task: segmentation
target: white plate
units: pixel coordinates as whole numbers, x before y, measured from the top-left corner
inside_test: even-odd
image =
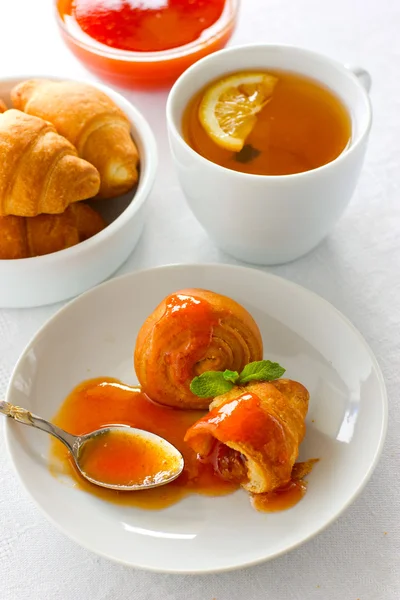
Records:
[[[84,378],[106,375],[135,383],[131,357],[136,335],[144,319],[167,294],[184,287],[207,288],[230,296],[244,305],[254,316],[262,332],[266,357],[276,360],[287,368],[287,376],[304,382],[311,394],[306,437],[302,445],[300,458],[321,458],[309,478],[309,487],[305,498],[290,510],[273,514],[258,513],[251,508],[247,494],[241,491],[229,496],[214,498],[192,495],[170,508],[155,512],[109,504],[52,477],[48,469],[49,440],[46,435],[8,420],[6,431],[8,445],[15,468],[28,492],[50,520],[77,543],[99,554],[127,565],[165,572],[207,572],[228,570],[270,559],[294,548],[320,531],[340,514],[363,488],[377,463],[385,437],[387,417],[387,403],[384,382],[374,356],[357,330],[331,305],[316,295],[288,281],[253,269],[221,265],[179,265],[145,271],[112,280],[88,292],[65,307],[44,326],[30,343],[17,364],[8,391],[8,401],[21,405],[47,418],[51,418],[68,392]]]

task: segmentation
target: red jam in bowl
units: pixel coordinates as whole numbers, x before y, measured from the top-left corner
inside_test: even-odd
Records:
[[[66,42],[82,62],[99,76],[110,80],[115,83],[130,86],[142,85],[163,86],[171,83],[189,66],[202,57],[224,46],[232,33],[235,21],[238,0],[57,0],[60,29]]]
[[[167,50],[191,43],[199,38],[203,32],[216,22],[221,17],[226,0],[72,0],[71,5],[72,13],[81,29],[87,34],[102,44],[123,50],[139,52],[151,52]]]

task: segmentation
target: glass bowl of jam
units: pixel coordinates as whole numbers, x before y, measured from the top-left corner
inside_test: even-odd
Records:
[[[62,35],[67,45],[82,63],[100,78],[123,87],[162,88],[170,85],[192,64],[201,58],[224,47],[232,35],[236,22],[240,0],[55,0],[57,21]]]

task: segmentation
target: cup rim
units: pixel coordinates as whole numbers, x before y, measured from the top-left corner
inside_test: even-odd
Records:
[[[231,0],[226,3],[223,12],[219,18],[209,29],[209,34],[203,39],[197,39],[191,42],[178,47],[160,51],[150,51],[146,52],[125,50],[111,47],[96,41],[84,33],[82,39],[69,30],[60,14],[58,7],[58,0],[53,0],[53,7],[54,17],[60,29],[65,36],[75,44],[90,53],[108,59],[136,63],[142,63],[147,64],[157,62],[165,62],[174,60],[189,56],[196,53],[201,49],[205,48],[221,37],[228,30],[234,25],[240,5],[240,0]]]
[[[117,98],[124,112],[132,125],[136,128],[138,133],[136,142],[140,139],[146,159],[145,164],[145,169],[141,169],[138,186],[133,192],[132,199],[120,215],[97,234],[73,246],[45,255],[10,260],[6,259],[0,260],[0,268],[11,263],[14,269],[28,265],[32,268],[37,265],[42,266],[76,256],[91,249],[113,237],[124,225],[135,217],[141,207],[147,200],[155,181],[158,164],[158,154],[156,140],[148,122],[142,114],[130,101],[117,91],[102,83],[81,78],[73,78],[42,74],[34,75],[22,75],[0,78],[1,83],[9,83],[15,85],[22,81],[32,79],[46,79],[54,81],[70,81],[82,83],[98,88],[112,99]]]
[[[168,95],[166,107],[166,119],[170,134],[172,134],[184,145],[191,155],[204,164],[220,173],[229,172],[232,177],[253,180],[281,181],[285,180],[302,179],[313,176],[313,174],[322,172],[343,161],[358,148],[369,134],[372,124],[372,106],[369,94],[355,74],[342,63],[323,54],[303,47],[287,44],[249,43],[220,50],[199,60],[187,69],[177,80],[172,87]],[[345,149],[333,160],[325,164],[310,170],[282,175],[268,175],[248,173],[233,170],[215,163],[204,157],[192,148],[185,140],[173,116],[175,102],[187,78],[204,66],[232,54],[236,54],[249,49],[257,50],[261,52],[266,49],[275,50],[280,49],[294,51],[309,57],[322,59],[340,72],[351,81],[361,92],[366,103],[368,117],[366,126],[353,144],[349,148]]]

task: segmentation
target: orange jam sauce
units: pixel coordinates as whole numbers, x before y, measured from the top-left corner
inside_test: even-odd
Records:
[[[276,447],[283,439],[282,425],[271,415],[266,413],[261,407],[260,398],[255,394],[246,392],[232,400],[228,400],[205,415],[194,429],[200,433],[208,433],[212,434],[218,430],[218,438],[222,443],[232,442],[249,444],[256,450],[261,450],[269,439],[277,440]],[[203,454],[202,449],[198,448],[199,454]]]
[[[125,433],[119,429],[115,431],[106,431],[85,443],[79,458],[80,465],[84,473],[92,479],[109,484],[128,486],[156,483],[165,479],[175,471],[180,466],[177,458],[152,441],[130,433]]]
[[[164,331],[167,326],[176,337],[184,331],[190,331],[190,341],[188,346],[183,349],[178,349],[178,353],[170,352],[170,368],[174,370],[176,380],[184,384],[193,378],[192,367],[202,359],[211,341],[214,328],[218,324],[218,320],[214,315],[212,307],[208,301],[188,295],[180,294],[173,294],[166,300],[166,310],[161,320],[155,327],[155,342],[162,344]],[[157,372],[152,374],[156,378]],[[158,339],[158,333],[160,333],[160,339]]]
[[[230,493],[238,488],[237,484],[224,481],[214,473],[212,465],[202,463],[183,440],[186,430],[205,412],[177,410],[155,404],[143,393],[114,379],[108,378],[100,378],[84,382],[77,386],[63,403],[53,422],[72,434],[80,435],[108,425],[117,424],[125,424],[160,435],[179,449],[184,458],[185,464],[184,471],[178,479],[164,486],[145,491],[121,492],[102,488],[88,482],[77,472],[66,448],[56,440],[52,440],[51,453],[53,475],[67,474],[73,478],[79,488],[114,503],[136,506],[148,509],[160,509],[171,505],[190,493],[197,493],[211,495],[220,495]],[[105,469],[109,471],[115,468],[121,476],[126,474],[125,468],[117,465],[120,455],[116,452]]]
[[[173,387],[176,394],[182,393],[181,386],[189,386],[193,376],[199,374],[208,368],[203,361],[213,335],[213,331],[218,322],[214,315],[210,303],[202,299],[182,294],[173,294],[167,299],[165,312],[159,321],[155,323],[152,334],[151,349],[152,360],[148,359],[145,390],[151,397],[163,402],[165,396],[167,396],[165,403],[168,404],[169,388]],[[184,343],[182,343],[182,336],[184,336]],[[167,346],[168,351],[164,352]]]
[[[164,486],[148,490],[128,492],[108,490],[90,483],[79,474],[65,446],[55,439],[51,439],[51,472],[56,476],[67,475],[73,478],[77,487],[110,502],[150,509],[162,509],[175,503],[189,494],[195,493],[213,496],[231,493],[239,488],[239,484],[247,479],[239,453],[211,438],[213,445],[209,450],[209,459],[204,460],[183,441],[187,430],[204,415],[204,411],[178,410],[155,404],[137,388],[128,386],[113,378],[99,378],[86,381],[77,386],[66,399],[52,422],[72,434],[81,435],[114,424],[128,425],[154,433],[166,439],[182,453],[185,463],[183,472],[176,480]],[[134,477],[138,482],[147,476],[153,476],[165,467],[160,456],[131,442],[106,435],[99,438],[83,459],[84,470],[93,478],[110,483],[124,483],[132,476],[132,464],[135,460],[138,465],[133,472]],[[272,492],[252,496],[252,504],[257,510],[271,512],[290,508],[302,498],[306,490],[306,483],[301,479],[310,473],[316,459],[297,464],[293,468],[291,481],[281,488]],[[242,433],[253,443],[258,443],[257,435],[245,425]],[[231,434],[239,435],[240,427],[238,421]],[[249,409],[256,396],[243,404]],[[252,425],[258,430],[257,422],[253,420]],[[143,460],[136,460],[141,451]]]
[[[252,506],[257,510],[263,512],[276,512],[288,509],[297,504],[305,494],[307,489],[307,482],[303,480],[312,470],[313,466],[317,463],[319,459],[309,459],[309,460],[295,464],[292,470],[291,481],[287,484],[278,489],[262,494],[252,494],[251,499]]]
[[[251,494],[251,505],[257,510],[263,512],[276,512],[289,509],[300,501],[306,492],[307,484],[302,480],[297,481],[291,480],[288,484],[276,490],[261,494]]]

